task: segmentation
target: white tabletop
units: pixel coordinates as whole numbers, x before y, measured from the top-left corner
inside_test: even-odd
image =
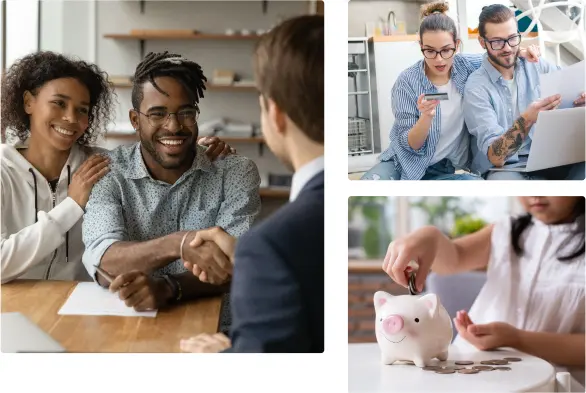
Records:
[[[454,365],[455,360],[467,360],[474,361],[477,366],[481,360],[499,359],[505,357],[519,357],[522,361],[509,364],[511,371],[483,371],[476,374],[437,374],[432,371],[425,371],[413,365],[402,364],[382,365],[378,344],[372,344],[349,344],[349,392],[353,393],[364,392],[374,393],[381,392],[389,393],[450,391],[451,392],[553,392],[555,388],[555,370],[553,366],[544,360],[510,349],[506,349],[495,351],[473,351],[450,346],[448,360],[444,362],[433,359],[433,365]]]

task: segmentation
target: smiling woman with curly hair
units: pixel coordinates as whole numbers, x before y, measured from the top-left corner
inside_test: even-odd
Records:
[[[114,105],[112,89],[106,74],[95,65],[51,52],[39,52],[22,57],[9,68],[2,82],[1,115],[3,133],[8,127],[18,139],[16,146],[5,144],[0,145],[1,163],[2,230],[1,235],[1,283],[18,278],[71,280],[85,281],[91,280],[81,262],[84,247],[81,238],[81,220],[92,188],[108,171],[108,159],[89,146],[112,119]]]

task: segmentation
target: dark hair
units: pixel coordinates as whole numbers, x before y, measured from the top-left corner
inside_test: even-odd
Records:
[[[446,13],[449,9],[449,4],[444,1],[437,1],[432,3],[426,4],[421,6],[421,10],[420,12],[422,20],[419,30],[420,40],[422,40],[423,33],[430,31],[443,31],[451,33],[455,43],[458,39],[458,31],[455,23],[453,19],[449,17]]]
[[[563,256],[557,256],[558,260],[564,262],[569,261],[585,253],[585,201],[584,197],[578,197],[573,211],[573,215],[577,228],[571,237],[568,237],[560,246],[558,250],[559,251],[567,246],[575,238],[579,239],[578,245],[569,253]],[[520,245],[520,238],[525,229],[532,225],[532,217],[529,213],[516,218],[512,219],[511,242],[516,255],[521,256],[523,251]]]
[[[263,97],[273,100],[289,117],[307,137],[316,142],[324,143],[324,17],[319,15],[305,15],[287,20],[261,37],[256,48],[254,58],[254,65],[257,87]]]
[[[188,93],[190,100],[194,105],[198,106],[199,99],[204,97],[203,92],[206,88],[204,83],[208,81],[204,75],[200,65],[177,54],[173,54],[166,51],[162,53],[148,53],[144,60],[137,65],[133,79],[132,99],[132,104],[135,109],[139,109],[143,98],[143,84],[148,80],[161,94],[168,95],[155,82],[155,77],[171,77],[177,80],[185,88]]]
[[[514,12],[506,6],[501,4],[495,4],[483,7],[479,17],[479,22],[478,29],[480,37],[485,37],[486,31],[486,23],[492,23],[497,24],[506,22],[515,16]]]
[[[28,91],[35,96],[43,85],[53,80],[63,78],[75,78],[88,89],[90,97],[90,108],[88,120],[88,127],[85,132],[76,142],[81,145],[87,145],[94,142],[96,138],[113,119],[114,99],[112,86],[108,81],[107,73],[103,72],[97,65],[74,59],[49,51],[41,51],[26,56],[16,61],[7,71],[2,82],[1,113],[1,123],[0,127],[3,135],[7,127],[14,130],[18,139],[24,141],[30,136],[30,117],[24,110],[24,93]]]

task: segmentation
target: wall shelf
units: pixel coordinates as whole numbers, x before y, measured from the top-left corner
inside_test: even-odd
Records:
[[[261,188],[259,192],[260,196],[266,198],[277,198],[281,199],[289,198],[290,194],[290,189],[288,188],[274,187],[268,187],[264,188]]]
[[[236,41],[247,41],[256,40],[261,37],[258,35],[244,35],[236,34],[232,35],[220,34],[189,34],[168,32],[170,33],[160,33],[156,34],[152,33],[136,34],[105,34],[103,38],[112,39],[141,40],[213,40]]]
[[[264,137],[238,137],[222,136],[218,136],[221,140],[227,143],[237,143],[264,144],[265,142]],[[138,140],[138,135],[134,132],[130,132],[112,131],[106,133],[105,137],[108,139],[127,140]]]
[[[234,34],[236,35],[216,34],[191,34],[179,33],[171,31],[167,32],[163,32],[159,31],[158,33],[126,34],[106,34],[102,36],[107,39],[130,40],[138,40],[140,45],[140,58],[143,59],[145,55],[145,40],[206,40],[229,41],[254,41],[259,39],[260,35],[242,35]]]
[[[215,91],[233,91],[250,92],[257,91],[255,86],[243,85],[221,85],[210,83],[206,83],[206,90]],[[119,89],[128,88],[132,88],[132,82],[128,81],[113,81],[112,84],[115,88],[121,88]]]

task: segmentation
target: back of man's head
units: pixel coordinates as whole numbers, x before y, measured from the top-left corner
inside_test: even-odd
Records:
[[[258,89],[265,99],[271,99],[297,126],[312,141],[323,144],[324,140],[324,17],[317,15],[307,15],[289,19],[276,27],[260,39],[255,51],[254,65]]]

